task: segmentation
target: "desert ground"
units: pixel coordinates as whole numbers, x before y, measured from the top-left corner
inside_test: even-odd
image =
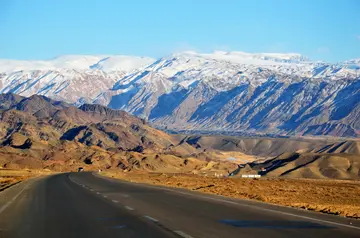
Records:
[[[166,174],[138,172],[127,173],[111,171],[101,172],[102,175],[138,183],[142,183],[181,188],[202,192],[243,199],[253,199],[258,201],[320,212],[353,218],[360,219],[360,181],[340,180],[302,179],[263,178],[259,179],[237,178],[220,178],[196,175],[176,174]]]

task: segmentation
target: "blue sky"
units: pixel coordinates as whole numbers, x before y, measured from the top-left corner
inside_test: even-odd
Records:
[[[86,0],[0,0],[0,58],[19,59],[47,59],[66,54],[120,54],[159,57],[172,52],[186,50],[195,50],[201,52],[210,52],[214,50],[256,52],[293,52],[300,53],[313,59],[333,62],[360,57],[360,0],[260,0],[256,1],[226,0],[105,0],[98,1]]]

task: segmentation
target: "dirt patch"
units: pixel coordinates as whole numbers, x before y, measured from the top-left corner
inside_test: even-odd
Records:
[[[134,182],[185,188],[191,190],[237,198],[246,199],[253,199],[264,202],[305,209],[325,213],[360,219],[360,182],[356,181],[325,180],[301,179],[255,179],[233,178],[221,178],[207,177],[195,175],[173,174],[136,173],[110,172],[101,172],[102,175]]]

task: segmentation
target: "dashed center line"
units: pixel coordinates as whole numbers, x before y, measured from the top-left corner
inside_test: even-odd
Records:
[[[107,198],[107,195],[103,195],[104,198]]]
[[[96,194],[101,194],[98,192],[96,192]]]
[[[131,210],[131,211],[135,209],[129,206],[125,206],[125,207],[127,210]]]
[[[147,215],[143,216],[143,217],[154,222],[158,222],[158,220],[150,216]]]
[[[112,202],[117,203],[119,202],[116,200],[112,200]]]
[[[194,237],[190,236],[187,234],[181,231],[174,231],[175,233],[182,237],[187,238],[192,238]]]
[[[193,238],[193,237],[183,232],[178,230],[179,231],[174,231],[175,233],[182,237],[187,238]]]

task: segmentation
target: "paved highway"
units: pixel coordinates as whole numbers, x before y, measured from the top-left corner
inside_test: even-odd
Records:
[[[0,193],[0,238],[25,237],[47,238],[94,237],[138,237],[142,238],[151,237],[219,238],[236,237],[302,237],[360,237],[360,221],[295,209],[255,202],[198,193],[180,189],[176,189],[129,183],[102,177],[91,173],[71,173],[56,175],[40,179],[34,179],[16,185]]]

